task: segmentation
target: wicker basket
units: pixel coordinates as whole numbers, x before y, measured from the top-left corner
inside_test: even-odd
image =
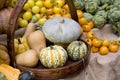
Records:
[[[59,79],[64,78],[76,72],[83,70],[88,63],[89,63],[90,53],[90,47],[88,46],[86,47],[88,47],[88,53],[86,57],[84,57],[84,63],[83,60],[75,61],[77,62],[69,60],[68,60],[65,66],[59,68],[51,69],[47,69],[42,66],[40,62],[38,64],[35,68],[30,68],[18,65],[19,64],[16,64],[14,52],[14,41],[13,43],[15,31],[16,25],[18,18],[19,15],[23,7],[26,2],[26,0],[19,0],[17,4],[14,8],[13,13],[12,11],[11,17],[9,21],[9,25],[8,23],[9,29],[8,28],[7,39],[9,40],[7,40],[9,52],[9,54],[11,58],[11,62],[13,66],[21,70],[21,71],[28,70],[29,70],[35,73],[36,77],[36,80],[42,80],[40,79],[44,80],[42,79],[46,80],[51,79],[49,80],[53,79],[51,80],[55,79]],[[73,4],[72,0],[66,0],[67,3],[70,9],[70,11],[72,18],[73,19],[77,21],[78,21],[78,19],[75,7]],[[86,43],[86,45],[89,45],[87,43]]]
[[[0,0],[0,9],[2,9],[2,8],[10,6],[10,4],[11,0]]]

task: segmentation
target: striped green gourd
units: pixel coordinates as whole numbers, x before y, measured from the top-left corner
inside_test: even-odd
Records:
[[[84,57],[87,53],[87,49],[88,51],[87,46],[83,41],[73,41],[68,45],[67,49],[68,55],[70,59],[75,60],[73,61],[79,60]]]
[[[55,68],[63,66],[66,62],[68,57],[66,50],[62,47],[58,45],[52,45],[54,46],[49,46],[43,49],[42,50],[40,53],[39,57],[41,62],[43,65],[44,66],[48,68]]]

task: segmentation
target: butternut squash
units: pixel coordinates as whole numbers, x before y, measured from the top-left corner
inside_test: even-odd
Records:
[[[28,37],[28,43],[32,49],[36,51],[38,53],[38,57],[40,52],[43,48],[47,47],[46,46],[46,40],[44,34],[41,30],[39,30],[32,32]]]
[[[30,33],[35,31],[35,25],[36,27],[35,23],[29,23],[23,36],[24,37],[28,37]]]
[[[39,57],[37,55],[35,50],[29,49],[31,50],[28,50],[22,53],[15,56],[16,62],[18,64],[24,66],[31,67],[35,67],[39,60]]]

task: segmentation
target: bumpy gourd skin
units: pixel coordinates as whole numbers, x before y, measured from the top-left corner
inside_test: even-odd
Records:
[[[17,39],[14,39],[14,44],[15,54],[19,54],[24,52],[30,49],[26,38],[21,38]]]

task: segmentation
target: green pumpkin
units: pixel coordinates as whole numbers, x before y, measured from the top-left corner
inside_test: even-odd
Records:
[[[61,67],[66,63],[68,56],[66,51],[63,47],[56,45],[52,45],[54,46],[45,47],[47,48],[42,49],[39,56],[40,60],[43,65],[44,66],[48,68],[54,68]]]
[[[80,41],[73,41],[68,45],[67,49],[68,55],[70,59],[75,60],[73,61],[79,60],[86,56],[87,52],[88,49],[86,44],[84,43],[86,42]]]
[[[6,76],[1,72],[0,73],[0,80],[7,80]]]

